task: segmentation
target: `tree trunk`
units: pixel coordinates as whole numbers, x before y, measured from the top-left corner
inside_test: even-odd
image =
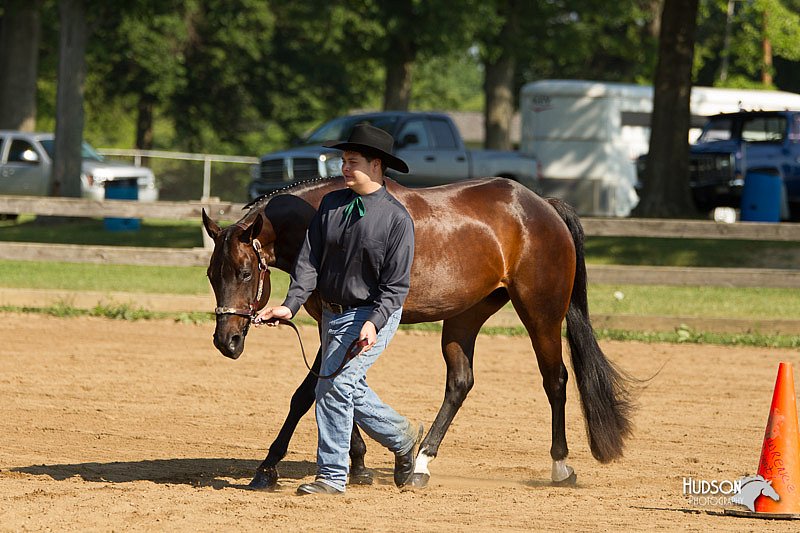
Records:
[[[514,109],[514,93],[513,88],[516,60],[507,48],[496,61],[488,61],[484,64],[485,72],[484,90],[486,99],[484,112],[485,124],[485,139],[484,146],[488,149],[509,150],[513,148],[511,143],[510,130]]]
[[[762,77],[762,82],[766,88],[770,88],[773,83],[773,57],[771,41],[768,36],[768,13],[765,12],[763,18],[763,35],[762,46],[763,54]]]
[[[55,154],[51,190],[53,196],[81,197],[81,148],[84,120],[83,106],[84,84],[86,75],[85,52],[88,36],[88,30],[84,0],[60,0],[59,5],[60,26],[58,79],[56,111]]]
[[[153,146],[153,119],[154,101],[150,96],[140,96],[137,107],[136,142],[135,148],[142,150],[151,150]]]
[[[34,131],[36,126],[36,102],[39,46],[41,27],[39,12],[41,0],[30,1],[22,0],[8,0],[0,27],[0,129]]]
[[[665,0],[659,43],[659,53],[654,82],[654,96],[650,140],[641,202],[635,211],[637,216],[675,218],[696,216],[689,187],[689,151],[688,134],[690,123],[690,102],[692,82],[692,69],[698,0]]]
[[[412,43],[402,36],[391,36],[385,62],[386,73],[383,110],[389,110],[408,111],[410,102],[412,85],[412,73],[415,55]]]

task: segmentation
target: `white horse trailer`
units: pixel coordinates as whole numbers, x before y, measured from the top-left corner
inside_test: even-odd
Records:
[[[537,158],[540,168],[542,194],[565,199],[583,215],[602,216],[627,216],[639,201],[634,186],[636,182],[636,158],[648,151],[653,94],[653,87],[628,84],[575,80],[543,80],[523,85],[520,99],[521,121],[521,154]],[[688,141],[695,141],[706,118],[712,114],[750,109],[773,110],[800,109],[800,95],[786,92],[693,87],[691,97],[691,128]]]

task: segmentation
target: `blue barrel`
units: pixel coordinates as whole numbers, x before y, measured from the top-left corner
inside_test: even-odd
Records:
[[[744,221],[767,222],[780,222],[783,183],[781,175],[777,169],[755,169],[747,172],[742,193],[740,220]]]
[[[105,191],[104,196],[106,200],[138,200],[138,185],[136,179],[126,179],[105,182],[104,187]],[[109,231],[135,231],[140,229],[140,219],[132,218],[104,218],[104,228]]]

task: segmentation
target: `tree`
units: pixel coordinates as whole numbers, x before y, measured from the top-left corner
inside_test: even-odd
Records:
[[[795,81],[800,70],[800,48],[797,44],[800,39],[800,0],[701,0],[695,57],[695,81],[701,85],[765,89],[774,88],[798,92],[800,85]]]
[[[61,0],[59,7],[60,22],[58,80],[56,111],[55,151],[51,192],[55,196],[81,197],[81,147],[83,136],[84,115],[83,106],[84,83],[86,75],[85,51],[89,33],[86,16],[85,0]]]
[[[179,0],[141,0],[133,3],[123,0],[105,1],[97,7],[96,17],[104,21],[93,32],[87,53],[93,68],[89,78],[98,82],[92,84],[99,96],[108,102],[119,101],[127,102],[136,118],[135,147],[146,150],[154,148],[154,122],[159,104],[167,101],[182,85],[186,77],[183,54],[188,39],[184,5],[187,3]]]
[[[654,83],[654,94],[649,151],[646,165],[642,198],[635,211],[639,216],[673,218],[696,216],[690,195],[688,166],[689,158],[688,134],[690,122],[690,108],[694,39],[698,9],[698,0],[666,0],[663,7],[658,59]]]
[[[0,129],[34,131],[36,123],[36,83],[38,71],[38,56],[41,27],[39,12],[41,0],[28,1],[24,0],[8,0],[0,24],[0,89]]]
[[[383,110],[408,110],[412,92],[413,68],[420,54],[424,56],[446,55],[454,50],[466,50],[472,43],[472,38],[481,23],[481,3],[477,0],[373,0],[370,8],[364,11],[365,16],[375,18],[383,34],[381,38],[373,40],[374,45],[366,52],[383,59],[385,73]]]
[[[651,33],[658,22],[657,10],[658,0],[623,0],[611,3],[600,3],[590,0],[569,0],[549,2],[532,2],[517,0],[494,0],[483,3],[482,24],[478,35],[485,74],[486,105],[485,110],[486,148],[511,149],[510,124],[521,86],[526,82],[549,78],[569,79],[573,78],[632,82],[648,78],[655,53],[656,37]]]

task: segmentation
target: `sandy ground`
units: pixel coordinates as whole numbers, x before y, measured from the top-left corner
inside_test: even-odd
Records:
[[[300,497],[293,494],[298,483],[313,480],[316,436],[313,414],[303,418],[281,466],[281,489],[273,493],[243,490],[284,419],[291,394],[305,373],[293,334],[287,328],[252,330],[243,357],[235,362],[218,355],[211,343],[212,326],[158,321],[128,322],[86,318],[68,319],[6,313],[0,316],[0,530],[165,531],[434,531],[597,530],[786,531],[786,523],[713,515],[721,506],[689,504],[682,492],[682,479],[735,479],[756,469],[779,360],[800,364],[800,352],[788,350],[603,342],[607,355],[636,377],[656,376],[637,390],[636,430],[623,460],[602,466],[589,454],[576,390],[571,387],[566,419],[572,464],[578,475],[577,488],[556,488],[549,486],[549,409],[530,345],[525,338],[480,337],[476,357],[476,385],[455,420],[431,469],[433,476],[428,490],[402,493],[392,485],[392,456],[370,440],[367,463],[376,473],[375,485],[352,487],[342,497]],[[399,411],[430,424],[442,400],[445,371],[437,335],[402,331],[369,374],[372,387]],[[307,345],[314,345],[315,329],[303,328]]]

